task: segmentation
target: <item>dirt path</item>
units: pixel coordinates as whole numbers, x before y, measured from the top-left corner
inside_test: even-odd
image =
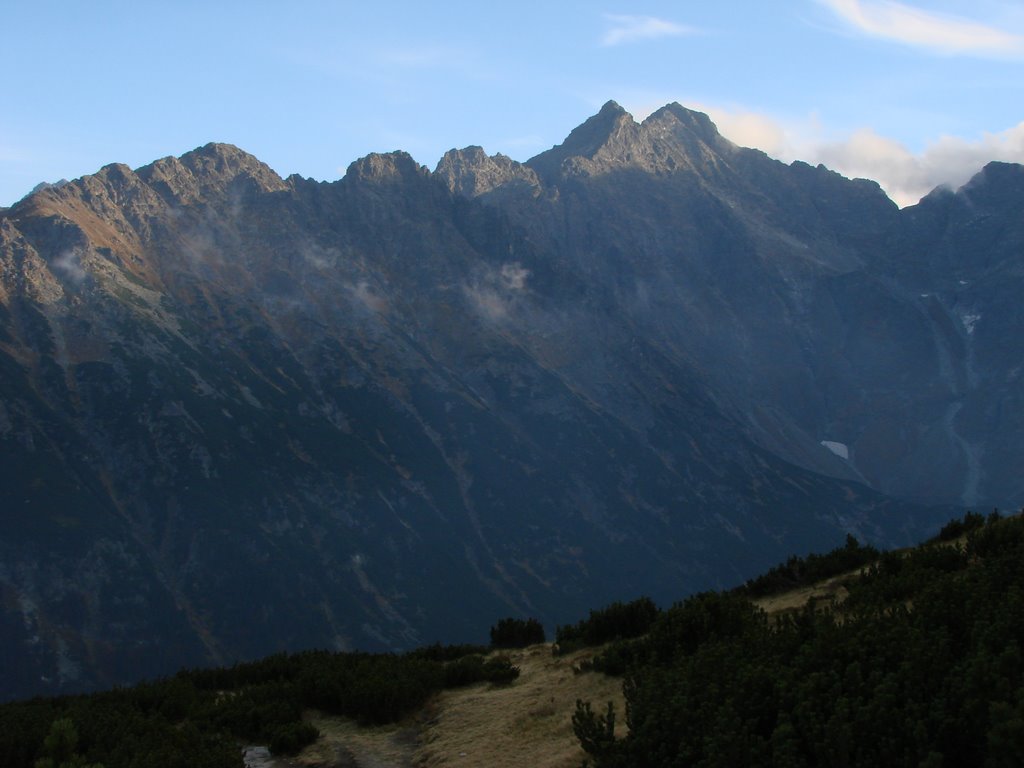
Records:
[[[621,723],[624,714],[620,680],[597,673],[576,674],[574,668],[583,658],[594,654],[593,650],[553,658],[549,644],[511,652],[512,661],[522,670],[519,678],[507,687],[479,684],[441,693],[425,709],[401,724],[377,727],[359,727],[354,721],[312,712],[305,718],[321,731],[321,738],[294,758],[280,759],[250,747],[246,755],[246,768],[438,768],[442,766],[457,766],[497,768],[577,768],[584,756],[572,732],[571,720],[577,698],[593,701],[602,710],[606,702],[614,699]]]
[[[254,745],[243,747],[243,760],[245,768],[293,768],[297,763],[281,758],[277,758],[271,755],[267,747]]]
[[[578,768],[584,756],[573,733],[571,721],[577,699],[591,700],[596,708],[603,709],[607,701],[614,700],[620,723],[625,720],[621,680],[598,673],[577,674],[573,669],[583,658],[595,655],[593,649],[556,658],[552,656],[550,644],[511,652],[512,662],[521,668],[520,677],[509,686],[478,685],[442,693],[435,701],[420,737],[421,746],[416,753],[417,765],[426,768],[457,766],[497,768]],[[623,736],[625,728],[620,724],[616,733]]]
[[[318,713],[311,713],[307,719],[321,731],[321,738],[298,756],[294,765],[316,768],[414,768],[414,754],[418,744],[418,725],[414,722],[378,727],[359,727],[354,721],[331,717]],[[267,768],[286,768],[274,765]]]

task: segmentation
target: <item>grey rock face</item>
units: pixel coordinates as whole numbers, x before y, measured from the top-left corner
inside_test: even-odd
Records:
[[[472,146],[461,150],[451,150],[444,155],[435,170],[435,175],[444,180],[451,191],[463,197],[472,198],[497,190],[506,189],[511,191],[530,190],[537,190],[541,183],[532,169],[501,154],[488,156],[480,146]]]
[[[523,164],[473,148],[449,151],[432,174],[404,153],[367,156],[332,185],[279,175],[233,146],[211,145],[134,170],[117,164],[65,185],[41,190],[0,215],[0,593],[0,654],[17,661],[2,688],[11,696],[85,688],[201,664],[311,647],[399,649],[427,642],[481,640],[495,619],[515,613],[566,624],[601,603],[648,594],[666,604],[692,590],[733,585],[793,552],[835,546],[847,531],[885,544],[914,540],[954,510],[914,504],[1019,504],[1020,394],[1015,287],[1020,278],[1018,167],[991,166],[969,187],[900,212],[874,185],[801,164],[787,166],[723,140],[706,117],[672,104],[638,123],[612,102],[555,148]]]

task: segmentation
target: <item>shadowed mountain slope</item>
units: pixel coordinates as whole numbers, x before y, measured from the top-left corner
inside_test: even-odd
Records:
[[[315,646],[384,649],[470,639],[497,616],[530,614],[557,624],[595,605],[644,593],[665,602],[692,590],[733,585],[787,554],[835,544],[847,530],[879,543],[904,543],[951,513],[914,504],[1021,503],[1014,471],[1022,426],[1008,407],[1021,392],[1009,350],[994,341],[1018,322],[1000,275],[1014,275],[1014,167],[991,166],[969,187],[900,212],[872,182],[847,180],[821,167],[785,165],[720,138],[707,117],[670,104],[639,124],[612,102],[559,146],[523,164],[473,148],[449,152],[432,173],[402,152],[364,157],[334,184],[283,178],[234,146],[211,145],[134,170],[113,164],[86,178],[38,191],[0,215],[0,445],[3,496],[0,544],[0,653],[18,663],[3,671],[9,696],[109,684],[198,664]],[[983,243],[989,291],[980,276],[924,289],[929,253],[958,264],[974,242]],[[844,445],[846,459],[821,444]]]

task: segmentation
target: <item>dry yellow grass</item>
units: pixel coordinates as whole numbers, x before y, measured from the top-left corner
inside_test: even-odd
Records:
[[[550,643],[507,653],[522,673],[510,686],[481,684],[444,692],[433,699],[423,711],[401,724],[381,727],[360,727],[351,721],[311,712],[307,718],[321,730],[321,738],[292,761],[276,761],[276,767],[301,766],[308,768],[440,768],[444,766],[503,768],[577,768],[585,757],[572,731],[571,721],[577,699],[590,700],[596,711],[603,711],[607,702],[613,700],[618,717],[617,736],[625,733],[622,680],[593,672],[578,674],[573,670],[583,661],[593,657],[601,649],[587,649],[560,657],[552,657]],[[825,604],[833,600],[840,604],[847,597],[846,583],[862,571],[858,569],[815,584],[754,601],[771,616],[801,610],[812,599]]]
[[[844,584],[859,572],[855,571],[828,579],[810,586],[799,588],[791,591],[758,599],[753,602],[770,615],[786,613],[801,610],[812,600],[827,603],[834,598],[839,603],[849,594]]]
[[[593,672],[576,674],[573,667],[596,652],[592,649],[557,657],[552,657],[550,645],[539,645],[509,654],[522,673],[512,685],[500,687],[482,685],[443,693],[435,702],[433,716],[425,725],[421,734],[421,745],[416,754],[417,764],[429,768],[440,766],[489,766],[493,768],[566,768],[579,766],[584,756],[572,732],[571,721],[577,699],[591,700],[596,709],[603,709],[607,701],[614,701],[619,722],[623,722],[624,702],[620,679]]]
[[[507,653],[522,674],[508,686],[480,684],[441,693],[421,712],[401,724],[379,727],[361,727],[351,720],[310,712],[306,718],[322,732],[319,740],[291,760],[276,760],[275,767],[298,766],[310,768],[435,768],[442,766],[487,766],[491,768],[577,768],[585,757],[573,734],[571,721],[577,699],[589,700],[602,712],[608,701],[614,701],[619,723],[617,733],[624,733],[624,702],[620,679],[593,672],[577,674],[573,667],[596,654],[595,648],[553,658],[549,643]]]
[[[328,716],[317,712],[310,712],[305,718],[320,730],[321,736],[316,743],[307,748],[290,764],[312,768],[411,768],[417,743],[418,726],[415,721],[376,727],[362,727],[349,719]]]

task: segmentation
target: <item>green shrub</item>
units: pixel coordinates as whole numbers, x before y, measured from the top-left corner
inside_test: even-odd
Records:
[[[616,602],[603,609],[591,611],[588,617],[574,625],[557,628],[554,653],[563,654],[585,647],[597,646],[612,641],[637,637],[646,634],[659,615],[659,610],[650,598],[642,597],[628,603]]]
[[[774,567],[765,574],[749,580],[738,591],[752,597],[761,597],[788,591],[855,570],[875,561],[881,553],[872,545],[861,545],[856,538],[848,534],[845,545],[834,549],[823,555],[811,554],[804,557],[792,556],[785,563]]]
[[[953,519],[944,526],[933,540],[938,541],[947,541],[954,540],[984,525],[985,521],[985,517],[979,513],[968,511],[962,519]]]
[[[269,749],[275,755],[294,755],[306,746],[316,741],[320,737],[320,732],[316,727],[308,723],[298,721],[277,727],[273,732],[270,740]]]
[[[484,680],[484,658],[480,655],[473,655],[461,658],[446,664],[444,668],[444,688],[450,688],[462,687]]]
[[[507,657],[503,656],[498,656],[486,661],[483,666],[483,672],[486,680],[495,684],[507,684],[517,679],[520,674],[520,669],[512,664],[511,660]]]
[[[506,618],[500,620],[490,631],[491,644],[492,648],[520,648],[545,642],[545,635],[543,627],[537,619],[533,618],[527,619]]]
[[[407,653],[407,657],[431,661],[444,662],[449,662],[473,655],[484,655],[489,651],[489,647],[472,644],[444,645],[436,643],[435,644],[421,647]]]

